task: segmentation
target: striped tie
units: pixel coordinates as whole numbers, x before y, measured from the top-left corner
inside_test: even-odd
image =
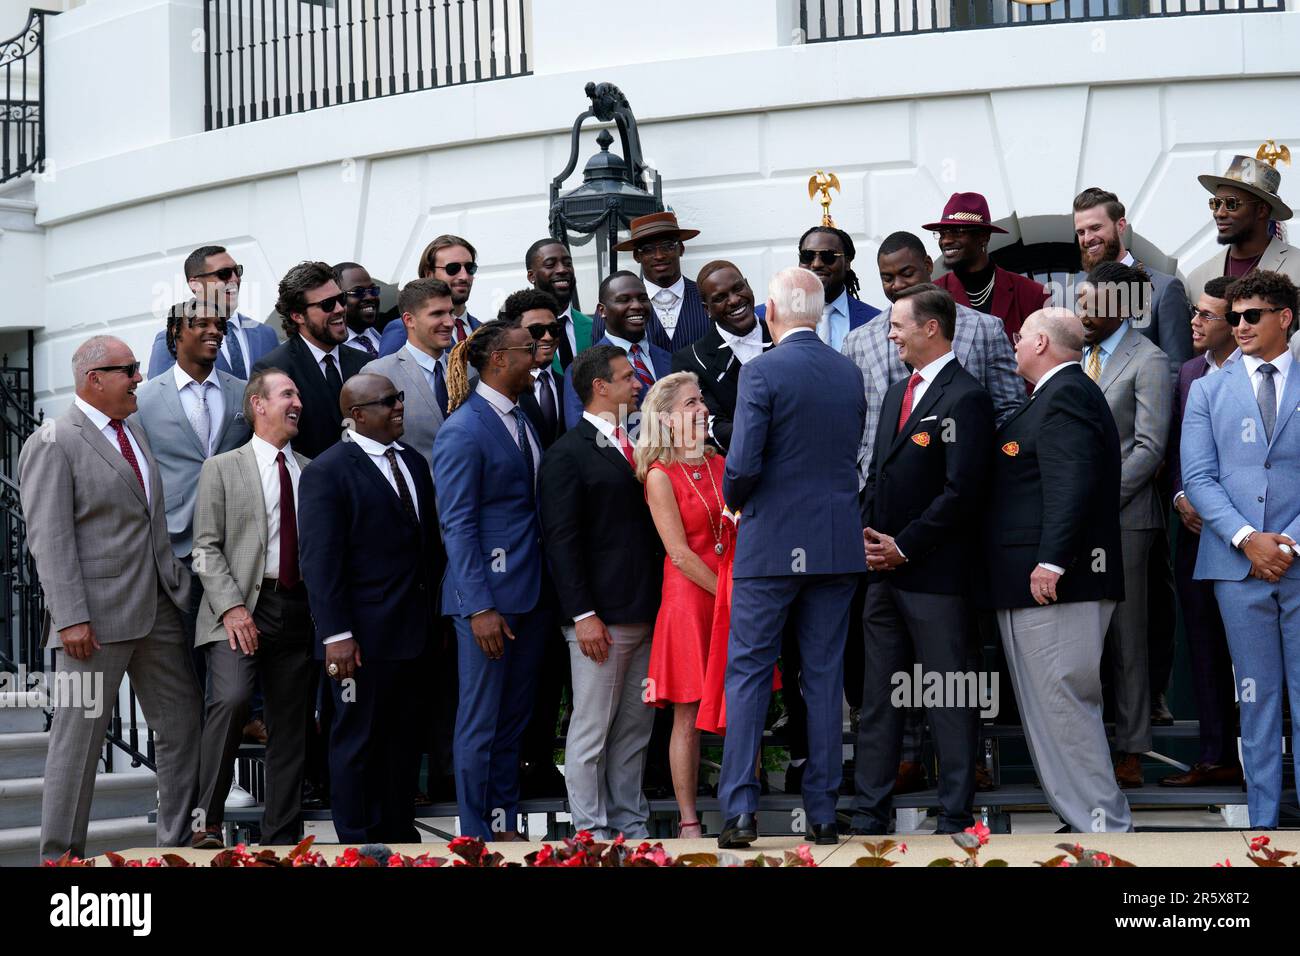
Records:
[[[1099,382],[1102,373],[1100,347],[1098,346],[1093,346],[1089,356],[1086,368],[1087,375],[1095,382]]]
[[[631,348],[629,355],[632,364],[636,375],[643,388],[648,388],[654,385],[654,379],[641,356],[642,352],[639,345],[634,344]]]

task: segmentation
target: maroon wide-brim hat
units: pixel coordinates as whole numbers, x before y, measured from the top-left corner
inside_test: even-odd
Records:
[[[654,239],[667,238],[675,238],[683,242],[699,235],[699,230],[681,228],[673,211],[667,211],[645,215],[632,219],[629,225],[631,237],[613,246],[615,251],[632,252],[638,244]]]
[[[963,227],[983,229],[991,233],[1006,234],[1006,230],[994,224],[991,220],[988,203],[984,196],[978,193],[954,193],[949,199],[943,210],[942,218],[937,222],[926,224],[922,228],[928,231],[935,231],[942,228]]]

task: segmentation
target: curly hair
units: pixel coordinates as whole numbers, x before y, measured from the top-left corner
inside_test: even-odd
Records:
[[[512,293],[507,297],[500,310],[498,318],[510,323],[518,323],[526,312],[536,310],[546,310],[558,317],[562,310],[553,295],[542,290],[531,288],[525,288]]]
[[[504,335],[511,329],[518,327],[518,321],[512,322],[498,318],[484,322],[465,339],[454,347],[449,356],[446,382],[448,393],[448,414],[455,411],[469,398],[471,391],[467,368],[470,364],[482,375],[493,352],[501,347],[500,343]]]
[[[326,263],[319,261],[303,261],[291,268],[280,281],[278,287],[278,297],[274,307],[282,318],[282,327],[286,334],[291,336],[298,334],[298,327],[291,317],[292,313],[305,313],[307,306],[307,293],[327,283],[336,281],[333,269]]]
[[[804,243],[810,235],[821,233],[834,236],[839,240],[846,261],[845,288],[849,296],[860,301],[860,282],[855,272],[849,267],[856,256],[856,252],[854,244],[848,233],[836,227],[818,225],[810,228],[799,238],[798,249],[802,251]]]
[[[192,328],[199,315],[199,304],[197,298],[192,297],[188,300],[176,303],[169,309],[167,318],[166,331],[166,347],[174,359],[177,355],[177,348],[176,344],[182,325],[186,325]],[[224,337],[227,331],[227,319],[218,315],[218,329]]]
[[[1297,288],[1289,276],[1278,272],[1257,270],[1237,279],[1226,288],[1225,297],[1229,303],[1239,300],[1257,297],[1264,299],[1272,308],[1289,309],[1293,316],[1292,324],[1294,328],[1297,311]]]

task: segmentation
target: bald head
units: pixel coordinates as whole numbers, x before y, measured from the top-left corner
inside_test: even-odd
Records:
[[[108,335],[96,335],[88,339],[77,348],[72,357],[74,385],[77,396],[113,419],[125,419],[137,410],[135,388],[142,380],[131,348],[121,339]]]
[[[383,444],[389,444],[399,438],[403,432],[403,402],[397,398],[399,391],[386,376],[362,373],[351,377],[344,383],[340,393],[340,407],[344,416],[351,421],[353,430],[359,434]]]
[[[1047,372],[1060,364],[1080,361],[1084,342],[1084,328],[1080,319],[1074,312],[1064,308],[1052,307],[1033,312],[1022,324],[1015,350],[1018,374],[1034,384]]]
[[[782,269],[769,281],[766,319],[774,341],[790,330],[796,328],[815,328],[820,320],[825,302],[824,285],[814,272],[798,267]]]

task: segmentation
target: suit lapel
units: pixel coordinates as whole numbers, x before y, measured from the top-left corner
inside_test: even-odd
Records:
[[[175,421],[193,447],[203,458],[207,458],[207,449],[203,448],[201,443],[184,409],[179,397],[179,393],[174,376],[170,371],[164,376],[159,376],[162,380],[158,383],[169,418]]]
[[[403,523],[410,523],[403,509],[397,492],[371,460],[368,454],[354,441],[345,440],[345,444],[349,447],[353,464],[363,476],[363,480],[371,483],[377,488],[377,493],[389,506]],[[410,489],[413,495],[414,490]]]
[[[888,454],[892,456],[910,435],[916,430],[919,423],[937,403],[942,395],[945,387],[954,373],[953,365],[955,361],[955,356],[938,374],[933,382],[928,385],[919,403],[915,404],[903,428],[894,435]],[[901,411],[901,396],[898,409]]]
[[[1285,259],[1287,246],[1282,240],[1275,236],[1271,239],[1254,271],[1278,271]]]
[[[993,295],[990,310],[992,315],[999,316],[1008,315],[1014,298],[1014,277],[1012,273],[999,267],[995,267],[995,278]]]
[[[95,452],[125,480],[142,505],[148,507],[148,500],[144,490],[134,471],[119,449],[110,442],[79,408],[74,405],[72,410],[73,420],[80,430],[82,437]],[[151,473],[157,469],[151,469]]]
[[[1300,363],[1293,359],[1282,396],[1282,401],[1278,411],[1273,434],[1270,446],[1276,444],[1283,429],[1293,416],[1300,401]]]
[[[445,416],[445,410],[439,409],[435,396],[430,388],[423,368],[414,359],[403,354],[404,348],[398,350],[395,354],[400,375],[404,382],[398,386],[410,394],[417,395],[434,417],[440,425]]]
[[[478,415],[485,428],[508,454],[508,458],[520,472],[524,472],[525,466],[521,457],[522,453],[514,438],[496,411],[486,400],[475,394],[471,406]]]
[[[248,501],[253,512],[257,532],[263,552],[268,545],[267,516],[259,466],[252,444],[249,442],[237,449],[240,479],[244,484],[244,498]]]
[[[962,309],[958,307],[956,318],[954,335],[952,347],[957,360],[966,368],[969,364],[970,353],[974,343],[977,326],[976,322],[964,315]]]
[[[224,405],[223,419],[213,445],[214,449],[220,448],[222,442],[225,438],[227,432],[239,418],[242,413],[243,392],[237,384],[240,380],[231,376],[230,380],[223,378],[214,371],[218,376],[218,383],[223,393]]]
[[[1132,360],[1138,346],[1137,337],[1141,335],[1131,325],[1120,339],[1113,353],[1105,363],[1099,383],[1101,390],[1105,393]]]
[[[322,371],[314,359],[312,352],[302,340],[300,334],[290,338],[289,349],[297,365],[302,389],[311,393],[313,406],[317,408],[332,408],[337,412]],[[308,398],[304,395],[304,406]]]

